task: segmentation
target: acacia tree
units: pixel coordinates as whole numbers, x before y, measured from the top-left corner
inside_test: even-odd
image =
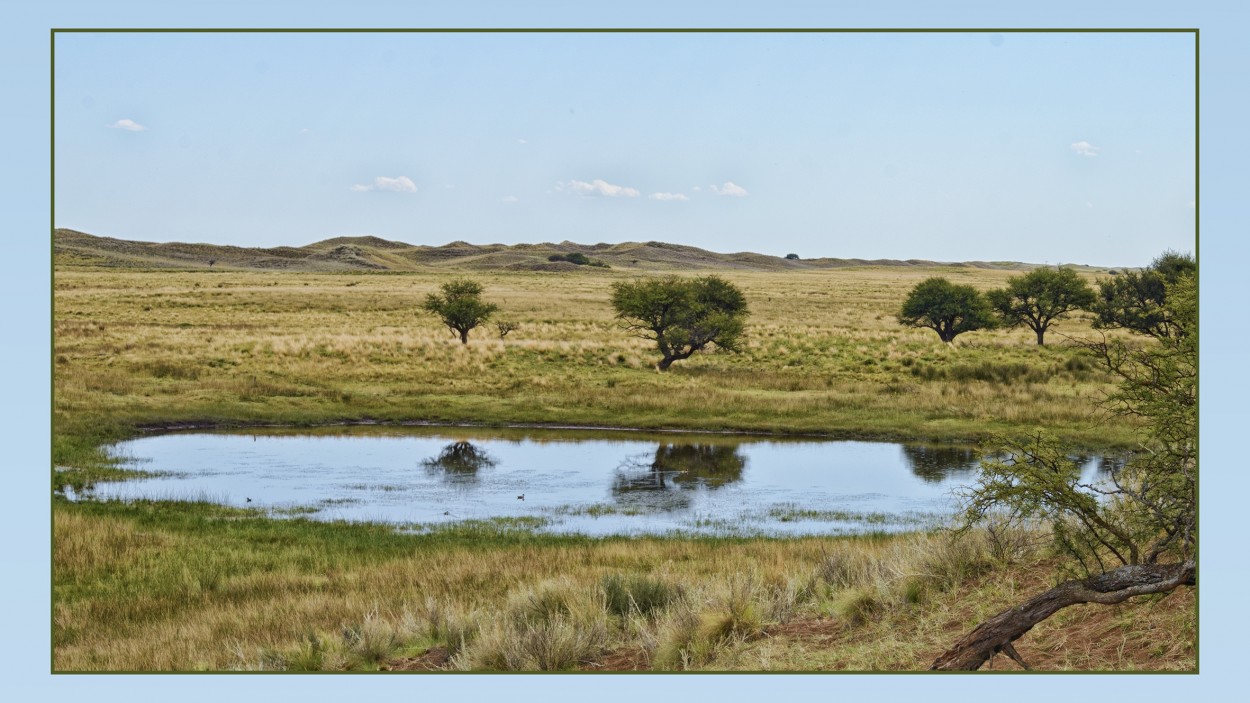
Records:
[[[1121,328],[1156,337],[1167,337],[1183,331],[1172,319],[1166,303],[1169,288],[1182,279],[1196,274],[1196,261],[1189,255],[1168,251],[1157,258],[1146,268],[1138,272],[1127,272],[1098,283],[1099,290],[1091,309],[1097,316],[1094,326],[1098,328]]]
[[[934,329],[944,343],[950,343],[960,333],[995,327],[995,321],[991,309],[983,296],[974,287],[953,284],[943,278],[934,277],[917,284],[906,299],[898,316],[898,321],[904,325]]]
[[[931,668],[974,670],[999,651],[1028,668],[1012,644],[1035,625],[1066,606],[1082,603],[1116,604],[1139,595],[1165,593],[1185,585],[1196,586],[1197,444],[1197,309],[1194,277],[1181,275],[1167,290],[1162,310],[1173,328],[1153,345],[1141,346],[1103,339],[1083,344],[1120,383],[1105,403],[1109,411],[1144,420],[1140,448],[1119,468],[1113,469],[1108,482],[1083,484],[1078,465],[1058,443],[1039,435],[1022,442],[1007,443],[997,460],[983,462],[981,477],[968,496],[966,526],[995,515],[1022,521],[1044,519],[1052,526],[1055,543],[1079,576],[981,623],[934,662]]]
[[[441,285],[441,294],[432,293],[427,296],[422,306],[424,310],[438,316],[445,325],[458,335],[461,342],[467,344],[469,331],[487,321],[493,313],[498,310],[498,306],[481,300],[483,288],[479,283],[461,278]]]
[[[627,328],[639,337],[655,341],[662,358],[656,366],[660,371],[667,370],[674,361],[687,358],[711,345],[730,351],[736,351],[748,312],[745,297],[737,287],[716,275],[692,279],[672,277],[613,283],[611,302],[619,318],[627,322]]]
[[[1090,307],[1094,301],[1093,289],[1070,268],[1038,268],[1026,274],[1008,279],[1006,288],[990,291],[987,295],[987,299],[1004,324],[1010,327],[1027,326],[1035,332],[1038,346],[1044,344],[1044,335],[1054,321],[1072,311]]]

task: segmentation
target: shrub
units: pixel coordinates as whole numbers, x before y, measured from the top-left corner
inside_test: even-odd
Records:
[[[608,264],[600,260],[591,259],[584,254],[579,252],[575,252],[566,255],[556,254],[548,256],[548,261],[553,262],[566,262],[581,266],[589,266],[603,268],[611,268]]]

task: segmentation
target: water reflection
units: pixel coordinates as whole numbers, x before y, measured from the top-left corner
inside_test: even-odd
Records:
[[[498,462],[487,453],[468,441],[457,441],[445,446],[437,457],[423,460],[421,463],[428,473],[439,476],[449,483],[470,485],[477,482],[477,474],[480,469],[494,467]]]
[[[684,487],[698,486],[715,489],[741,480],[747,462],[738,445],[702,444],[664,444],[657,447],[651,467],[654,472],[671,472],[673,482]]]
[[[950,478],[959,477],[963,474],[970,474],[978,469],[982,456],[976,449],[967,447],[917,445],[901,445],[902,453],[912,472],[915,476],[929,483],[940,483]]]
[[[981,461],[987,458],[977,449],[970,447],[923,445],[901,445],[901,451],[913,474],[927,483],[940,483],[952,479],[969,483],[979,471]],[[1081,470],[1082,482],[1091,484],[1107,479],[1113,471],[1120,469],[1124,463],[1124,457],[1115,455],[1098,455],[1084,453],[1072,455],[1068,458]]]
[[[702,488],[717,489],[742,480],[747,461],[736,445],[692,444],[659,444],[653,455],[627,458],[616,470],[611,489],[612,497],[620,507],[627,509],[674,511],[687,509],[692,501],[689,489]]]
[[[445,525],[464,520],[546,519],[543,531],[588,534],[664,534],[674,531],[708,534],[811,534],[916,529],[915,515],[943,516],[953,513],[952,491],[976,478],[977,449],[861,442],[800,440],[627,433],[502,432],[467,429],[385,428],[302,434],[293,432],[251,435],[196,433],[157,435],[119,444],[111,451],[130,465],[154,473],[146,478],[97,484],[98,499],[200,500],[327,520],[358,520],[404,524]],[[1091,476],[1114,463],[1096,456],[1081,469]]]
[[[671,480],[672,476],[664,472],[642,471],[633,471],[633,464],[618,469],[611,487],[611,495],[615,504],[625,512],[664,512],[683,511],[690,508],[692,501],[691,495],[677,487]]]

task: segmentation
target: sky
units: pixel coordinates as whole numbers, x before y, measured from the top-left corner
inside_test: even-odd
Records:
[[[122,239],[203,242],[249,246],[302,245],[341,235],[372,235],[413,244],[668,241],[724,252],[755,251],[779,256],[1012,261],[1140,267],[1165,250],[1195,251],[1195,39],[1190,33],[788,33],[641,33],[58,34],[55,39],[55,225]]]

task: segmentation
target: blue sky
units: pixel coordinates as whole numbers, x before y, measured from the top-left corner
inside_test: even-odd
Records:
[[[198,241],[252,246],[301,245],[333,236],[370,234],[416,244],[560,241],[597,242],[664,240],[718,250],[820,256],[1143,265],[1165,249],[1195,250],[1194,40],[1192,34],[973,34],[131,34],[59,34],[56,39],[56,224],[102,235],[154,241]]]

